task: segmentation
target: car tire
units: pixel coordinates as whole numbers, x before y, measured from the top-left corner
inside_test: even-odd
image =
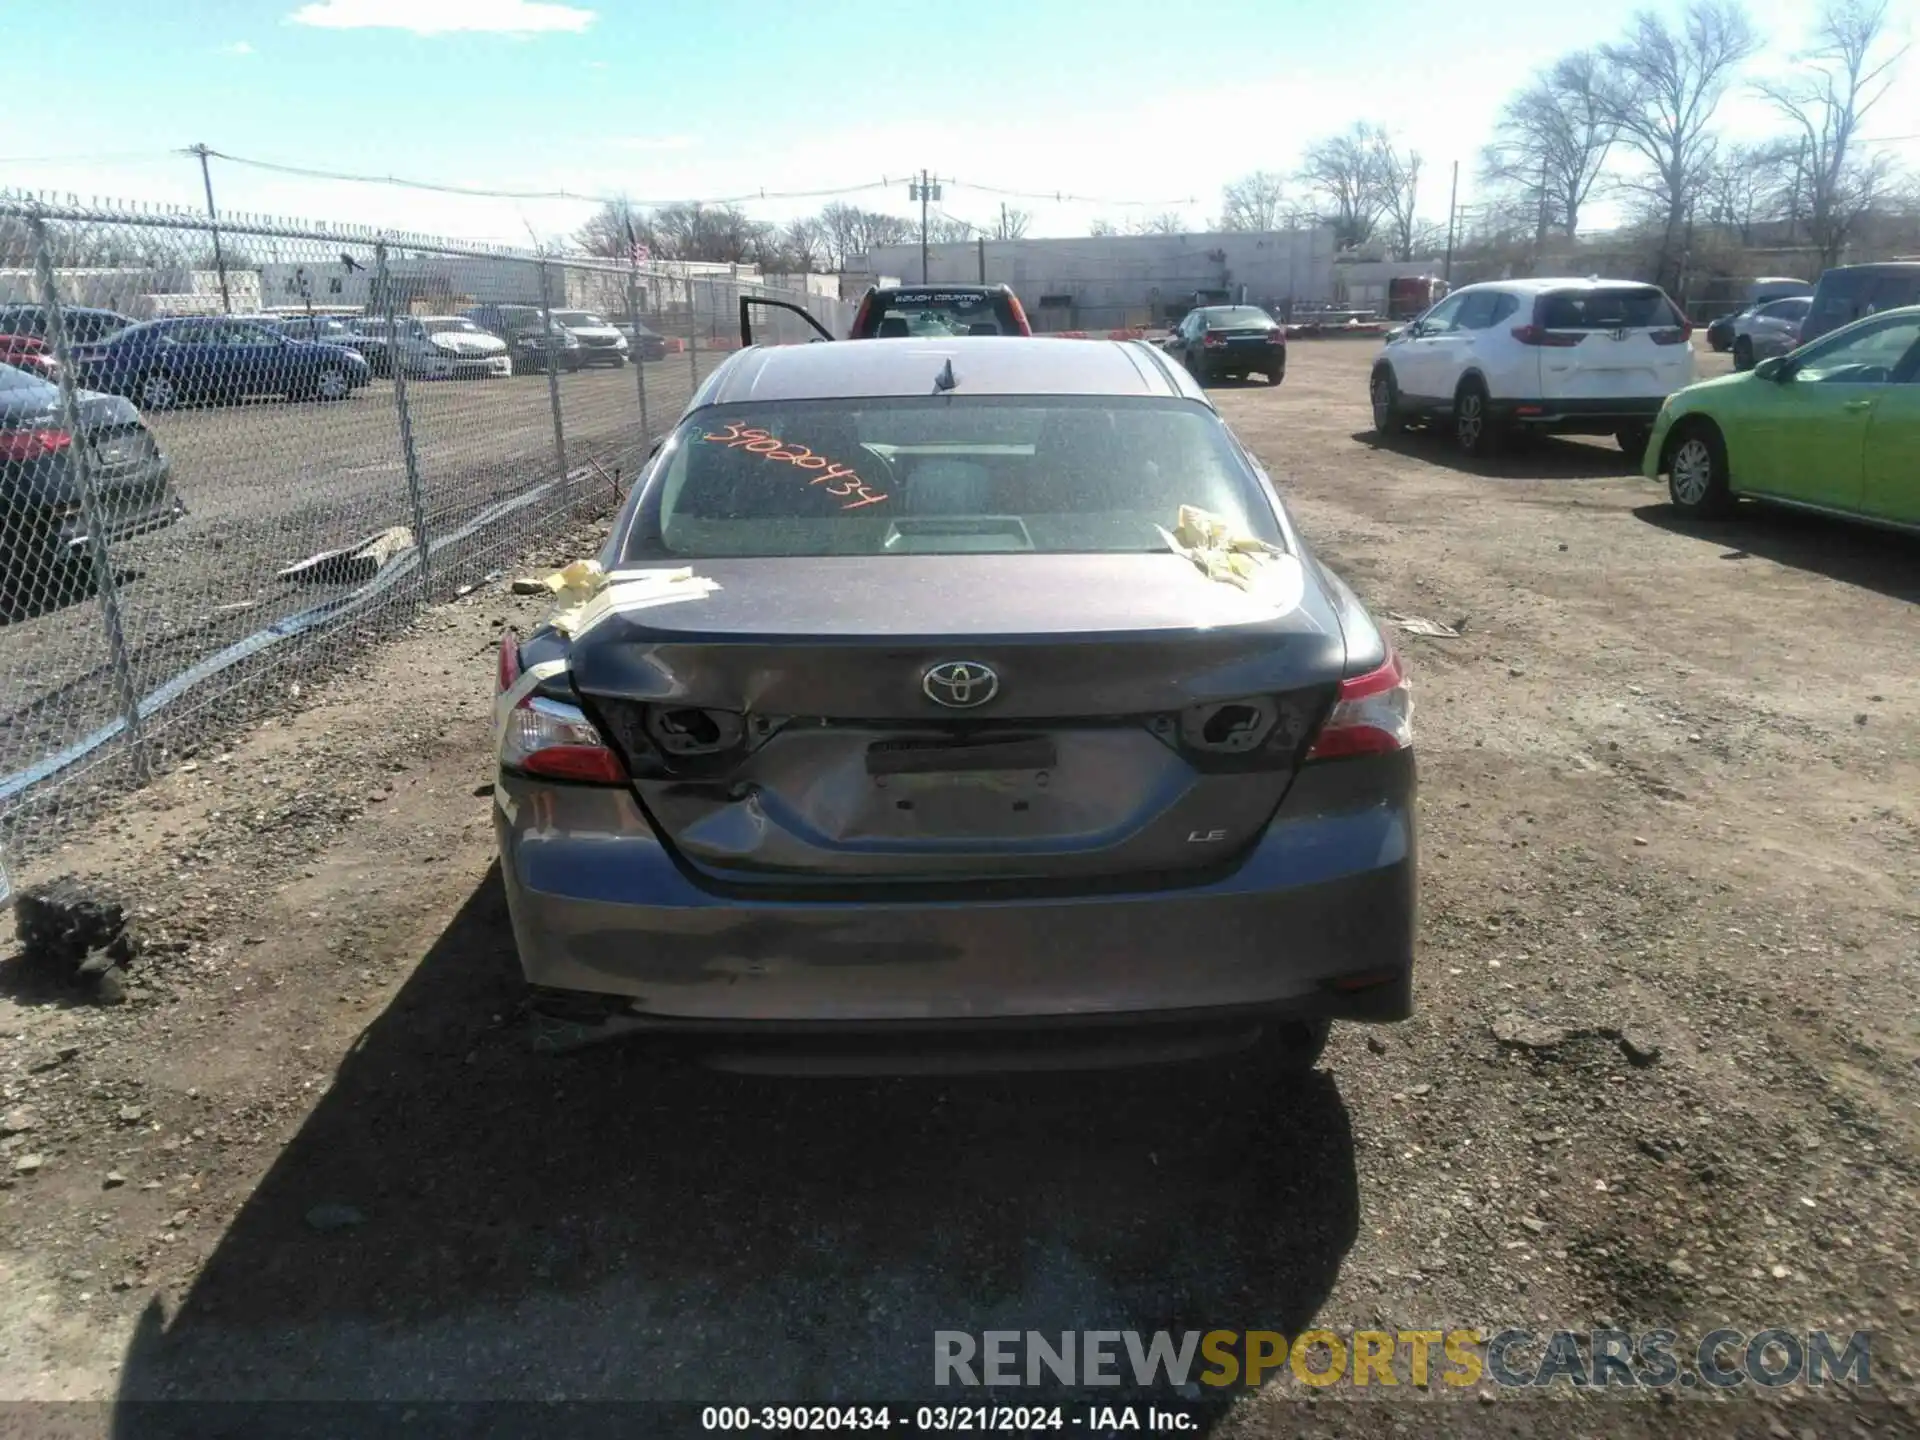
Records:
[[[1273,370],[1266,372],[1266,383],[1270,386],[1278,386],[1283,383],[1286,368],[1282,366]]]
[[[1651,438],[1651,427],[1646,425],[1631,425],[1619,428],[1615,433],[1615,439],[1625,457],[1637,467],[1642,463]]]
[[[1716,426],[1706,420],[1688,420],[1677,426],[1667,445],[1662,464],[1668,475],[1670,498],[1675,509],[1685,516],[1696,518],[1718,518],[1732,509],[1733,498],[1724,440]]]
[[[1399,394],[1394,376],[1390,368],[1383,366],[1376,370],[1370,380],[1370,400],[1374,429],[1377,434],[1387,436],[1401,432],[1405,422],[1399,407]]]
[[[1331,1022],[1324,1019],[1298,1019],[1281,1021],[1265,1026],[1249,1057],[1258,1069],[1268,1075],[1281,1078],[1302,1076],[1312,1071],[1321,1058],[1330,1035]]]
[[[1455,442],[1462,453],[1471,458],[1485,458],[1497,452],[1502,437],[1489,412],[1489,397],[1484,382],[1476,377],[1470,377],[1461,384],[1455,395],[1453,409]]]
[[[1710,348],[1716,353],[1724,353],[1729,347],[1729,342],[1709,329],[1707,337]]]
[[[1743,336],[1735,339],[1733,346],[1733,362],[1735,371],[1744,371],[1751,370],[1755,363],[1751,340]]]
[[[329,403],[343,401],[350,397],[353,386],[351,377],[346,371],[335,365],[328,365],[317,371],[307,386],[306,393],[307,398]]]
[[[164,410],[173,408],[180,404],[182,399],[178,382],[165,370],[154,370],[140,377],[133,387],[133,397],[142,410]]]

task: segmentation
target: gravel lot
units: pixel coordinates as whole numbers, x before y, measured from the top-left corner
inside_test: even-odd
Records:
[[[122,1007],[73,1006],[34,989],[15,966],[0,1014],[0,1175],[0,1395],[39,1398],[541,1398],[554,1395],[750,1402],[924,1396],[934,1329],[1630,1328],[1875,1330],[1874,1404],[1852,1395],[1669,1392],[1670,1405],[1614,1397],[1542,1409],[1491,1393],[1398,1390],[1390,1406],[1282,1380],[1206,1415],[1218,1434],[1913,1434],[1920,892],[1920,546],[1868,532],[1757,512],[1709,529],[1681,524],[1609,444],[1549,441],[1472,468],[1428,436],[1377,446],[1366,429],[1366,346],[1298,344],[1285,387],[1224,389],[1221,406],[1285,488],[1307,534],[1375,610],[1455,625],[1459,639],[1401,636],[1416,683],[1423,786],[1423,935],[1416,1020],[1388,1030],[1338,1029],[1322,1070],[1291,1094],[1253,1089],[1231,1065],[1081,1077],[806,1083],[719,1075],[623,1049],[541,1061],[523,1049],[504,906],[492,869],[485,728],[492,637],[539,610],[492,587],[437,609],[291,710],[129,797],[57,860],[144,905],[152,943]]]
[[[342,404],[259,402],[154,413],[146,418],[168,456],[189,515],[171,528],[114,547],[123,617],[137,684],[143,694],[242,637],[327,598],[329,591],[274,578],[287,565],[394,525],[413,525],[391,381],[377,381]],[[414,381],[408,391],[429,534],[444,535],[486,508],[556,475],[552,410],[545,376],[525,375],[502,381]],[[0,777],[27,766],[115,718],[120,712],[98,603],[76,597],[0,629]],[[561,378],[569,465],[595,460],[630,473],[641,448],[635,371],[594,368]],[[657,430],[670,421],[692,392],[692,364],[678,355],[646,366],[650,421]],[[714,362],[702,354],[701,375]]]

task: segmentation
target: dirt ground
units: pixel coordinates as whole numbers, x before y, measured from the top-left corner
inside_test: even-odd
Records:
[[[1424,904],[1416,1020],[1385,1030],[1338,1029],[1322,1069],[1294,1093],[1253,1091],[1226,1066],[1087,1076],[805,1082],[722,1075],[621,1049],[543,1060],[525,1049],[485,793],[493,637],[541,611],[494,588],[424,614],[406,634],[225,749],[204,751],[117,807],[56,859],[138,902],[151,945],[124,1006],[76,1006],[11,978],[0,1016],[0,1398],[865,1400],[926,1394],[935,1329],[1675,1328],[1874,1330],[1873,1387],[1891,1407],[1803,1392],[1553,1405],[1537,1433],[1614,1435],[1661,1414],[1758,1435],[1912,1434],[1920,1037],[1920,544],[1860,530],[1758,512],[1712,527],[1683,524],[1606,442],[1547,441],[1471,466],[1427,435],[1375,443],[1364,406],[1368,346],[1299,343],[1284,387],[1225,387],[1219,404],[1283,488],[1309,540],[1375,611],[1449,623],[1459,638],[1398,635],[1416,683]],[[1437,1434],[1437,1411],[1484,1428],[1538,1412],[1479,1386],[1484,1405],[1343,1404],[1286,1379],[1207,1418],[1220,1433]]]

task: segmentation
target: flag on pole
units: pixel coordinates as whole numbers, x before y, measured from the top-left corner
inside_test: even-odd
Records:
[[[623,214],[629,256],[632,263],[637,264],[647,263],[650,258],[650,247],[639,241],[633,228],[630,211]]]

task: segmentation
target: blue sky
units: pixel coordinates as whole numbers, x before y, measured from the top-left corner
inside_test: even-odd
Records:
[[[30,53],[37,106],[13,106],[0,149],[0,184],[165,203],[200,204],[198,166],[171,151],[198,141],[237,155],[333,170],[397,175],[469,186],[627,194],[642,200],[893,183],[848,199],[908,214],[905,174],[921,165],[975,186],[1098,197],[1101,204],[1012,199],[1035,214],[1034,233],[1081,234],[1090,219],[1178,208],[1195,227],[1217,212],[1221,184],[1252,169],[1291,170],[1304,144],[1364,117],[1385,124],[1426,156],[1425,209],[1444,219],[1448,165],[1462,161],[1462,203],[1471,202],[1473,161],[1504,96],[1559,53],[1617,35],[1636,0],[1433,8],[1405,0],[1205,0],[977,0],[947,6],[796,0],[566,0],[0,0],[14,75]],[[573,230],[591,206],[462,198],[272,174],[215,161],[221,208],[376,224],[511,242]],[[1786,67],[1813,0],[1752,0],[1749,11],[1774,42],[1760,67]],[[1867,126],[1874,135],[1916,136],[1920,124],[1920,58]],[[945,210],[985,222],[1003,197],[960,184],[946,189]],[[1729,130],[1748,136],[1771,128],[1763,103],[1739,94],[1723,112]],[[755,215],[780,220],[818,207],[815,199],[749,205]],[[1920,140],[1896,148],[1920,164]]]

